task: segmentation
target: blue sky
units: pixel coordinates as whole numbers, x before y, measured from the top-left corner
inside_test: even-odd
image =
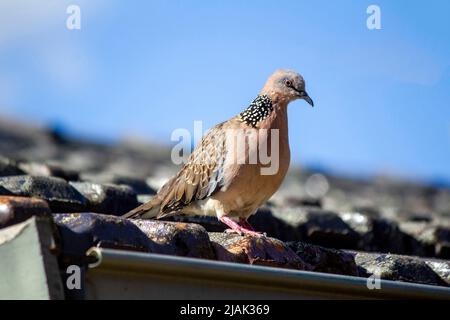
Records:
[[[107,141],[133,136],[169,143],[172,131],[177,128],[193,129],[194,120],[202,120],[206,129],[240,112],[255,97],[269,75],[279,67],[295,69],[304,76],[309,94],[317,106],[310,109],[304,101],[294,102],[289,109],[290,139],[293,159],[296,163],[320,166],[355,175],[387,173],[418,179],[450,179],[450,2],[445,0],[424,2],[400,0],[392,1],[236,1],[120,1],[92,0],[74,1],[3,0],[0,5],[0,113],[37,122],[58,124],[74,135]],[[81,10],[81,30],[68,30],[66,9],[69,4],[78,4]],[[381,10],[381,30],[367,30],[367,6],[377,4]]]

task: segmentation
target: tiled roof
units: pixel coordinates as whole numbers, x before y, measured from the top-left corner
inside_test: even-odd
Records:
[[[19,234],[10,231],[36,216],[40,224],[47,224],[53,239],[47,248],[56,261],[65,280],[64,269],[73,264],[85,267],[92,262],[86,253],[91,247],[114,249],[130,252],[150,253],[252,265],[335,274],[364,278],[376,275],[383,279],[446,287],[450,285],[450,191],[444,187],[434,187],[386,177],[361,180],[345,178],[303,168],[295,168],[290,171],[287,181],[276,195],[249,220],[257,230],[266,232],[267,237],[257,238],[224,233],[225,228],[216,218],[196,216],[192,217],[178,216],[161,221],[151,220],[126,220],[119,216],[151,197],[159,185],[175,168],[169,163],[169,151],[163,147],[144,144],[101,145],[84,141],[72,140],[46,129],[22,125],[17,133],[12,125],[0,128],[0,245],[0,259],[14,265],[14,260],[4,260],[2,254],[12,254],[6,246]],[[58,292],[49,298],[77,298],[65,288],[63,295]]]

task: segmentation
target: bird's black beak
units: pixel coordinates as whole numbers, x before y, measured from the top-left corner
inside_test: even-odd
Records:
[[[305,100],[307,103],[311,105],[311,107],[314,107],[314,105],[313,101],[309,96],[306,91],[300,91],[299,94],[301,99]]]

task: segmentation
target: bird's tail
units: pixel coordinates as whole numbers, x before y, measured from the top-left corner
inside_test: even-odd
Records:
[[[160,210],[160,203],[159,199],[156,198],[158,197],[154,197],[153,199],[146,203],[141,205],[130,211],[122,216],[124,218],[137,218],[148,219],[157,218],[158,215]]]

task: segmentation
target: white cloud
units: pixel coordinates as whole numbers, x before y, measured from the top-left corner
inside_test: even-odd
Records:
[[[55,1],[43,1],[33,0],[29,1],[19,0],[4,0],[0,2],[0,47],[5,49],[11,41],[17,41],[21,37],[25,37],[29,35],[44,31],[51,25],[52,18],[56,15],[58,11]]]
[[[68,32],[83,32],[83,29],[72,31],[66,29],[66,20],[68,16],[66,10],[68,6],[75,3],[80,6],[83,19],[83,13],[89,13],[90,19],[94,15],[98,14],[106,2],[102,0],[91,1],[85,0],[70,1],[62,0],[0,0],[0,55],[14,59],[9,53],[17,51],[25,53],[16,61],[23,62],[21,71],[14,69],[16,64],[6,59],[0,60],[0,68],[2,75],[0,82],[1,88],[0,95],[6,94],[0,101],[4,105],[17,103],[17,98],[21,86],[16,82],[25,79],[30,72],[38,72],[38,78],[48,79],[54,87],[69,90],[79,88],[89,77],[95,64],[86,48],[81,45],[81,41],[69,41]],[[25,68],[31,68],[29,72]]]
[[[103,0],[87,1],[89,0],[79,0],[75,1],[71,0],[2,0],[0,3],[0,49],[11,42],[26,40],[25,39],[30,36],[37,35],[45,37],[51,36],[66,27],[66,21],[67,15],[66,10],[68,6],[75,3],[80,7],[82,12],[87,11],[91,14],[96,14],[104,7],[106,2]]]

